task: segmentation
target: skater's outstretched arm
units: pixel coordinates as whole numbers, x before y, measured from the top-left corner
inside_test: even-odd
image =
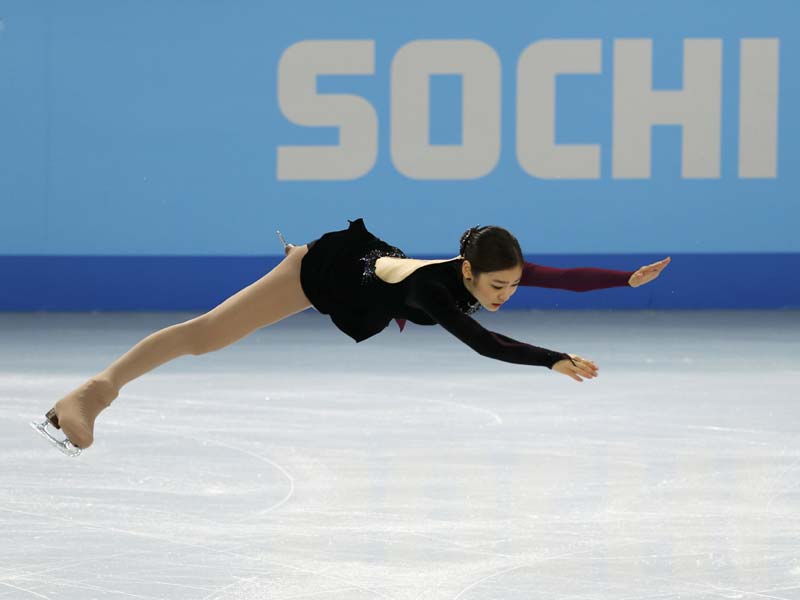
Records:
[[[606,288],[627,286],[633,272],[619,271],[587,267],[573,268],[559,268],[546,266],[526,261],[523,266],[523,271],[520,282],[520,286],[529,286],[582,292]]]
[[[524,263],[520,285],[557,289],[561,289],[580,292],[617,287],[637,287],[655,279],[669,263],[671,259],[668,257],[659,262],[644,266],[635,271],[622,271],[589,267],[569,268],[556,268],[529,262]]]
[[[581,377],[592,378],[597,375],[597,368],[595,364],[580,357],[520,342],[509,337],[486,329],[481,324],[458,309],[452,296],[445,286],[434,282],[428,282],[415,288],[409,298],[409,305],[422,310],[448,331],[481,355],[511,363],[544,366],[570,376],[579,381]]]

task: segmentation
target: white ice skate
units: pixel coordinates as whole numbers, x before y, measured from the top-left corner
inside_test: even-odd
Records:
[[[50,411],[45,420],[41,422],[33,421],[30,423],[31,427],[41,435],[51,444],[57,448],[63,453],[72,457],[76,457],[81,454],[82,449],[72,444],[66,437],[62,440],[57,439],[48,429],[48,425],[58,428],[57,421],[57,417],[55,417],[55,411]],[[55,423],[51,420],[51,416],[56,419]]]

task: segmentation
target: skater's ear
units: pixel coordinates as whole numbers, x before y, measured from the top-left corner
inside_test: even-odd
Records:
[[[463,276],[467,279],[472,279],[473,277],[472,267],[469,261],[465,259],[462,263],[462,272]]]

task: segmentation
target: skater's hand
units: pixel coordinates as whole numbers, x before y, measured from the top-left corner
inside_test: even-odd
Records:
[[[296,247],[292,244],[287,244],[285,247],[285,255],[288,256],[292,250]]]
[[[658,262],[644,266],[637,270],[629,279],[628,284],[632,287],[638,287],[651,281],[658,277],[661,272],[671,261],[671,257],[668,257]]]
[[[577,355],[569,354],[572,358],[572,361],[568,359],[563,359],[555,363],[551,369],[568,376],[582,383],[582,378],[590,379],[598,376],[598,368],[596,364]]]

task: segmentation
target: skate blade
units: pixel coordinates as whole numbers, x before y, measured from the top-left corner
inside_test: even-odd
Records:
[[[283,245],[284,249],[289,245],[285,240],[282,234],[278,229],[276,232],[280,240]]]
[[[48,429],[49,421],[45,420],[41,422],[32,421],[29,425],[34,429],[50,443],[66,455],[73,457],[81,455],[82,449],[75,446],[67,439],[59,440],[52,435]]]

